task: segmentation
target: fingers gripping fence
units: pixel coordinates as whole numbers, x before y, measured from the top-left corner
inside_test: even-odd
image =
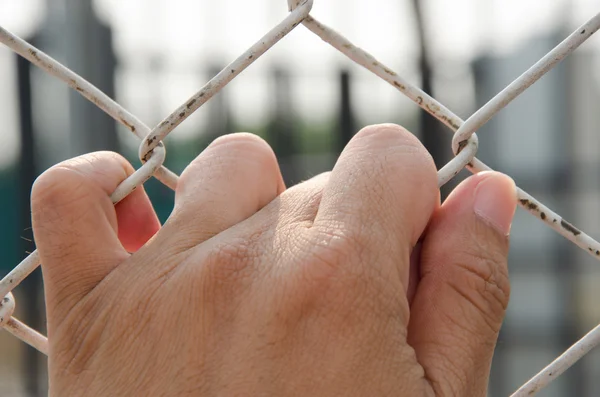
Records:
[[[113,203],[117,203],[153,176],[173,190],[177,186],[178,176],[163,166],[166,150],[162,141],[181,123],[204,104],[268,50],[300,24],[304,26],[350,59],[386,81],[444,124],[454,133],[452,147],[455,157],[438,172],[438,184],[440,188],[465,168],[474,173],[492,169],[475,157],[478,149],[478,138],[475,132],[491,119],[502,109],[577,48],[600,28],[600,14],[596,15],[574,32],[544,57],[464,122],[440,103],[381,63],[368,53],[353,44],[343,36],[315,19],[310,14],[314,0],[288,0],[290,14],[245,52],[226,67],[188,100],[152,129],[88,82],[58,62],[0,26],[0,42],[48,73],[61,80],[97,106],[140,138],[139,156],[143,166],[119,185],[111,196]],[[48,354],[48,339],[12,316],[15,306],[12,290],[39,266],[39,254],[35,251],[0,281],[0,326],[43,353]],[[513,394],[513,396],[531,396],[547,385],[600,343],[600,324]],[[572,225],[519,187],[517,191],[520,206],[579,247],[600,260],[600,243]]]

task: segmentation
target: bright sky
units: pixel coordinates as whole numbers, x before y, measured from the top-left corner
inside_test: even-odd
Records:
[[[94,4],[102,19],[108,22],[114,29],[116,51],[125,68],[119,74],[118,89],[120,102],[148,123],[158,121],[148,105],[148,77],[141,72],[147,70],[150,57],[159,57],[170,67],[178,71],[153,84],[166,115],[202,85],[206,78],[197,75],[202,66],[211,61],[228,62],[238,55],[287,14],[286,0],[96,0]],[[434,57],[451,65],[466,65],[474,57],[484,52],[505,53],[525,44],[527,39],[547,33],[561,24],[573,29],[600,10],[597,0],[422,0],[428,29],[428,35]],[[326,116],[335,106],[335,81],[330,78],[335,67],[345,61],[336,52],[300,26],[228,87],[235,115],[251,122],[259,122],[268,116],[269,83],[264,72],[272,64],[281,64],[288,67],[295,76],[294,90],[300,114],[315,120]],[[382,61],[415,81],[415,60],[418,53],[410,0],[315,0],[312,15],[342,32],[355,43],[368,50]],[[0,48],[0,73],[3,77],[0,86],[0,118],[3,126],[0,134],[7,156],[0,156],[0,167],[13,161],[18,150],[18,127],[14,97],[14,70],[7,50]],[[356,105],[364,117],[374,121],[393,112],[411,111],[395,91],[365,72],[361,74],[356,89]],[[46,3],[57,5],[61,0],[0,0],[0,24],[22,36],[33,32],[46,15]],[[600,40],[596,39],[586,47],[600,48]],[[204,115],[198,114],[190,123],[201,123]]]

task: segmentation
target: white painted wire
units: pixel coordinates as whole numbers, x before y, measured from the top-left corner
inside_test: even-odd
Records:
[[[600,324],[591,331],[566,351],[554,361],[515,392],[511,397],[526,397],[534,395],[540,390],[548,385],[562,374],[576,362],[588,353],[600,343]]]
[[[395,87],[422,108],[440,121],[453,131],[458,131],[465,122],[436,100],[383,64],[366,51],[356,46],[337,32],[310,16],[303,23],[306,27],[356,63],[362,66]],[[518,187],[517,192],[520,206],[544,222],[554,230],[596,258],[600,261],[600,244],[588,235],[573,226],[559,215],[544,205],[539,201]],[[579,45],[597,31],[600,23],[600,14],[598,14],[571,35],[571,39],[583,29],[587,29],[589,32],[568,45]],[[561,61],[570,52],[565,52],[561,45],[551,52],[552,56],[543,58],[549,65],[541,65],[546,71],[556,64],[554,58],[559,57]],[[477,158],[473,158],[467,165],[467,169],[474,173],[492,170]],[[440,185],[451,179],[456,171],[455,164],[451,167],[445,167],[437,174]],[[491,119],[501,108],[500,106],[487,120]],[[533,84],[528,81],[522,81],[521,84]],[[451,161],[459,161],[455,159]]]
[[[22,56],[41,69],[62,81],[72,88],[105,112],[115,120],[123,125],[140,138],[142,139],[150,132],[150,128],[116,102],[90,83],[66,67],[46,54],[0,26],[0,42],[18,54]],[[174,190],[178,179],[177,175],[162,166],[156,173],[156,177],[164,184]]]
[[[285,19],[270,31],[234,61],[226,67],[211,80],[199,91],[190,98],[167,117],[147,136],[140,147],[140,158],[143,158],[176,127],[223,88],[231,81],[304,20],[308,16],[313,4],[313,0],[304,0]]]
[[[503,108],[566,57],[600,28],[600,13],[593,17],[522,75],[465,121],[461,119],[440,103],[384,65],[367,52],[357,47],[340,34],[310,16],[313,0],[288,0],[290,14],[257,42],[218,74],[201,89],[152,130],[130,113],[91,84],[58,62],[0,26],[0,41],[14,51],[45,71],[63,81],[142,139],[139,152],[143,165],[132,175],[120,184],[111,196],[113,203],[120,201],[153,175],[170,188],[175,189],[178,177],[162,165],[166,154],[162,141],[169,133],[292,30],[300,23],[355,62],[391,84],[454,132],[453,143],[455,158],[438,171],[438,186],[444,185],[465,167],[474,173],[491,169],[475,157],[478,147],[478,139],[475,132],[491,119]],[[15,305],[11,291],[39,265],[39,254],[35,251],[0,281],[0,324],[8,332],[48,355],[48,342],[45,337],[12,317]],[[513,396],[531,396],[547,385],[600,343],[600,326],[598,326],[517,391]],[[596,258],[600,260],[600,243],[573,226],[529,194],[518,188],[519,204],[553,229]]]

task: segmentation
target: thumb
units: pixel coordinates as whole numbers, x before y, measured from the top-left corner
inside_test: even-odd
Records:
[[[434,215],[423,242],[420,265],[420,278],[411,309],[408,342],[415,349],[418,359],[438,396],[485,396],[493,353],[508,302],[510,290],[507,270],[508,234],[516,206],[516,190],[514,182],[508,177],[496,172],[485,172],[471,177],[459,185]]]
[[[129,256],[128,251],[135,251],[159,229],[160,225],[149,200],[142,187],[137,189],[115,207],[109,196],[121,182],[134,172],[133,167],[120,155],[110,152],[97,152],[62,162],[43,173],[33,185],[31,195],[33,232],[42,263],[45,289],[49,331],[67,315],[71,308],[91,290],[119,264]]]

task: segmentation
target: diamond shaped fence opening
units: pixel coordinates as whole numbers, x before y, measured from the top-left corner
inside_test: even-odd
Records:
[[[438,171],[438,186],[443,186],[465,168],[473,173],[491,169],[475,156],[480,146],[476,132],[499,112],[589,38],[600,28],[600,13],[593,17],[574,32],[466,120],[460,118],[439,102],[341,35],[310,15],[314,0],[288,0],[290,13],[255,43],[156,126],[152,129],[91,84],[49,56],[0,26],[0,42],[41,69],[63,82],[97,106],[140,138],[139,157],[143,165],[113,192],[111,199],[116,204],[152,176],[171,189],[175,189],[179,177],[163,166],[166,150],[163,141],[179,125],[289,33],[301,25],[322,39],[325,43],[388,83],[442,123],[453,133],[452,146],[455,157]],[[0,327],[47,355],[48,341],[44,336],[13,317],[15,302],[11,292],[39,265],[39,256],[35,251],[0,281]],[[595,258],[600,260],[600,243],[570,223],[532,196],[519,188],[518,197],[520,206],[549,227]],[[591,331],[515,392],[512,396],[531,396],[546,386],[600,343],[600,325]]]

